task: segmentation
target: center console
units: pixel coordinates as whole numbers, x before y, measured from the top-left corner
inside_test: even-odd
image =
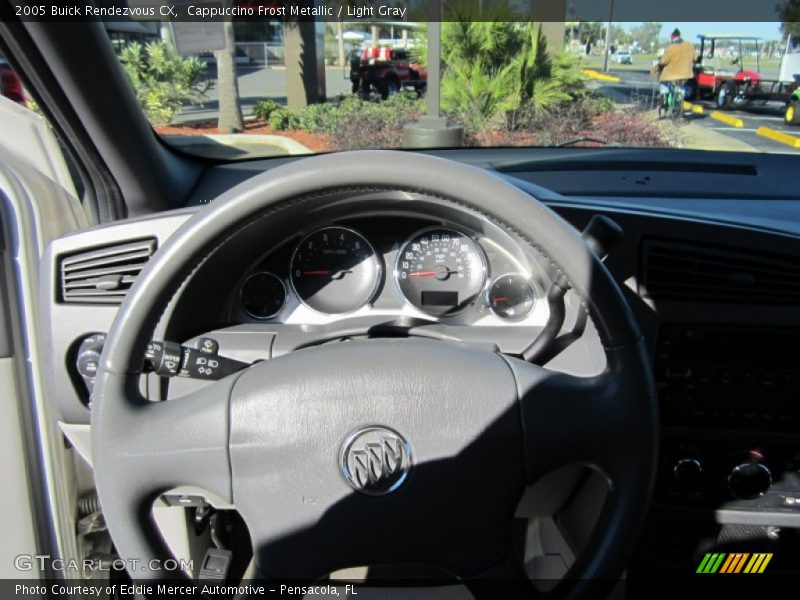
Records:
[[[676,323],[662,323],[656,342],[654,365],[662,423],[662,438],[654,501],[640,551],[637,572],[640,577],[691,576],[705,552],[769,552],[775,555],[768,569],[772,575],[797,573],[796,558],[800,542],[798,523],[800,519],[800,361],[798,329]]]
[[[800,398],[800,361],[797,350],[798,330],[670,323],[661,326],[656,347],[655,370],[664,433],[655,502],[666,505],[691,506],[718,509],[800,511]]]

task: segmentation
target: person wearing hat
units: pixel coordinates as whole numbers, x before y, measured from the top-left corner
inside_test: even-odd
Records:
[[[672,32],[671,39],[671,43],[665,50],[658,62],[659,76],[659,81],[664,82],[675,81],[692,79],[694,77],[693,66],[696,60],[696,53],[693,45],[689,42],[684,41],[681,36],[681,32],[677,28]]]

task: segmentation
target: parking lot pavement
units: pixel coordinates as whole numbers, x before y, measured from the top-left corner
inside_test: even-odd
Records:
[[[256,103],[261,100],[272,99],[282,104],[286,104],[286,70],[282,68],[277,68],[252,65],[241,65],[237,68],[240,99],[244,115],[250,115]],[[199,120],[213,119],[217,117],[219,105],[218,90],[215,85],[207,94],[204,103],[186,106],[177,117],[176,123]],[[351,92],[351,85],[349,79],[345,78],[345,70],[341,67],[326,67],[325,71],[327,96],[331,97]],[[209,79],[216,83],[216,70],[214,66],[210,66],[208,71]]]
[[[741,120],[741,128],[713,119],[710,114],[717,109],[712,99],[692,102],[704,108],[702,114],[686,113],[686,117],[691,123],[745,144],[760,152],[776,152],[800,154],[800,148],[789,144],[796,137],[800,146],[800,127],[786,125],[783,120],[783,104],[778,102],[753,103],[735,110],[719,111],[726,115]],[[657,81],[647,70],[618,70],[611,68],[610,74],[619,76],[620,82],[592,82],[593,86],[619,104],[649,104],[653,107],[657,93]],[[696,143],[702,145],[702,135],[695,134],[692,139]],[[778,136],[766,137],[770,132],[778,132]],[[775,137],[783,139],[778,142]]]

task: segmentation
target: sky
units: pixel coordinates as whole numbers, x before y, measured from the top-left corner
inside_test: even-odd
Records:
[[[707,34],[712,33],[716,34],[727,33],[753,35],[761,37],[765,40],[781,39],[780,23],[774,22],[663,22],[661,33],[662,38],[667,38],[676,27],[681,31],[684,40],[696,43],[698,34]],[[623,25],[628,29],[634,27],[638,23],[627,23]]]

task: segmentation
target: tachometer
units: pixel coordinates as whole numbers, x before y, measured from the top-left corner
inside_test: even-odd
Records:
[[[382,268],[381,263],[369,242],[358,232],[342,227],[328,227],[314,232],[302,239],[298,245],[291,260],[290,281],[295,292],[302,302],[314,310],[330,314],[342,314],[355,311],[372,299],[379,285]]]
[[[424,312],[436,316],[456,313],[468,306],[482,291],[486,278],[486,263],[482,249],[468,236],[455,230],[444,228],[433,228],[423,230],[414,235],[400,250],[397,261],[395,275],[401,293],[413,305]]]

